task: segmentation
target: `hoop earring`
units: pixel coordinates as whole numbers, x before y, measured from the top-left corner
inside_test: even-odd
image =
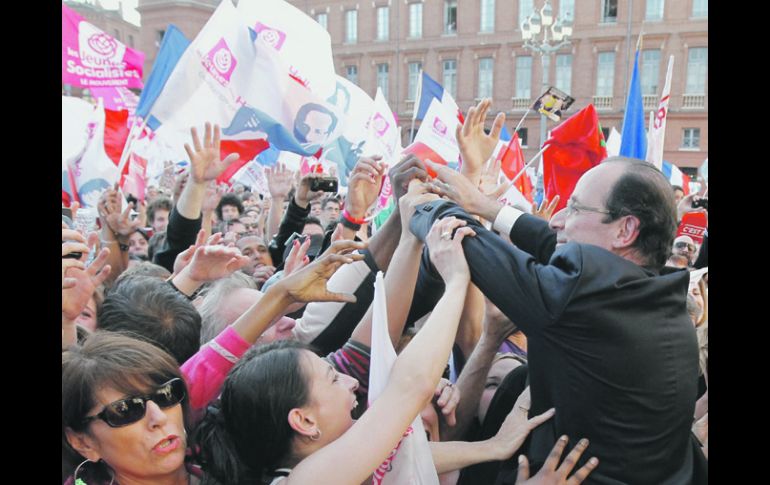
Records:
[[[77,466],[73,474],[74,485],[87,485],[85,481],[81,478],[77,478],[81,468],[87,463],[95,463],[93,464],[99,463],[89,460],[91,459],[86,459]],[[114,473],[110,469],[111,480],[109,485],[113,485],[114,481]]]
[[[309,438],[313,441],[318,441],[321,437],[322,433],[320,429],[316,428],[316,433]]]

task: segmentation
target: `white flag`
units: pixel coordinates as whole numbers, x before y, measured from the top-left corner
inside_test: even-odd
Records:
[[[78,106],[64,97],[62,97],[63,172],[65,162],[71,191],[76,193],[81,207],[95,207],[103,191],[112,186],[118,179],[118,170],[116,165],[107,155],[104,149],[104,139],[105,113],[101,98],[97,106],[92,108],[89,118],[83,118],[86,109],[81,105],[72,112],[64,109],[68,106]],[[73,143],[63,141],[68,133],[75,133]],[[85,141],[82,151],[77,154],[78,146]]]
[[[402,439],[387,458],[374,472],[372,482],[376,485],[399,485],[403,484],[420,485],[440,485],[420,415],[418,414],[410,426],[405,431]],[[369,404],[373,403],[386,387],[392,367],[396,360],[397,355],[390,339],[388,328],[385,286],[382,271],[376,275],[372,320],[371,354],[368,393]]]
[[[621,142],[622,138],[620,133],[612,126],[610,133],[606,142],[606,149],[608,157],[618,156],[620,151]]]
[[[269,35],[260,35],[247,24],[231,2],[221,2],[210,19],[182,56],[150,113],[163,125],[173,125],[174,129],[185,130],[192,126],[201,127],[207,121],[219,124],[222,128],[223,139],[258,139],[267,137],[272,147],[311,156],[344,131],[344,119],[334,106],[312,92],[291,73],[290,67],[279,54]]]
[[[672,55],[669,59],[666,78],[658,108],[654,116],[651,130],[648,135],[648,143],[646,159],[654,165],[660,170],[662,170],[662,165],[663,157],[666,122],[670,97],[671,80],[673,70],[674,56]]]
[[[393,112],[389,106],[380,88],[378,87],[374,102],[374,109],[368,124],[368,131],[367,140],[363,148],[363,156],[382,155],[382,161],[393,167],[397,162],[401,151],[400,133]]]

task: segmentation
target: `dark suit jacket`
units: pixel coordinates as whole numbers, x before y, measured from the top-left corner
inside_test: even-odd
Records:
[[[467,221],[478,235],[462,241],[474,284],[518,326],[528,337],[529,372],[532,401],[530,417],[556,407],[556,416],[533,431],[528,455],[534,471],[543,463],[558,438],[565,433],[570,439],[570,449],[582,437],[591,442],[579,465],[596,455],[601,462],[585,483],[681,484],[693,482],[695,463],[690,431],[697,393],[698,351],[695,330],[687,315],[685,302],[689,278],[684,270],[664,275],[644,268],[594,245],[570,243],[553,251],[555,236],[543,220],[530,216],[519,217],[511,232],[512,246],[482,226],[459,207],[445,200],[419,206],[411,222],[411,230],[423,241],[434,221],[450,215]]]

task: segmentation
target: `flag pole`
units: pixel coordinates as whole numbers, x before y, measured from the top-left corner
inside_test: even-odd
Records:
[[[414,127],[416,116],[420,106],[421,90],[423,82],[423,71],[424,70],[420,69],[419,78],[419,83],[417,87],[416,99],[414,103],[411,123],[410,132],[410,144],[414,139]]]
[[[511,183],[515,183],[518,179],[526,170],[528,168],[533,165],[550,145],[545,145],[520,171],[511,181]]]
[[[498,157],[503,160],[510,150],[511,144],[513,140],[513,136],[515,136],[518,130],[521,126],[524,121],[531,110],[531,107],[529,107],[523,116],[519,121],[516,127],[513,131],[512,137],[511,139],[506,146],[506,148],[502,154],[502,156]]]
[[[149,120],[149,114],[146,119],[142,123],[137,131],[134,130],[138,126],[136,123],[132,124],[131,129],[122,153],[118,167],[118,175],[122,174],[124,168],[127,161],[130,150],[130,146],[136,137],[143,132],[146,127]]]

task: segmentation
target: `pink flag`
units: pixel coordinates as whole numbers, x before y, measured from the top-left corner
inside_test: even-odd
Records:
[[[145,57],[144,53],[126,46],[84,19],[74,11],[62,4],[62,83],[86,88],[116,86],[131,88],[142,88],[142,68]]]
[[[139,102],[139,97],[127,88],[121,87],[95,87],[90,88],[91,94],[94,98],[102,98],[105,109],[116,111],[127,110],[132,117]]]

